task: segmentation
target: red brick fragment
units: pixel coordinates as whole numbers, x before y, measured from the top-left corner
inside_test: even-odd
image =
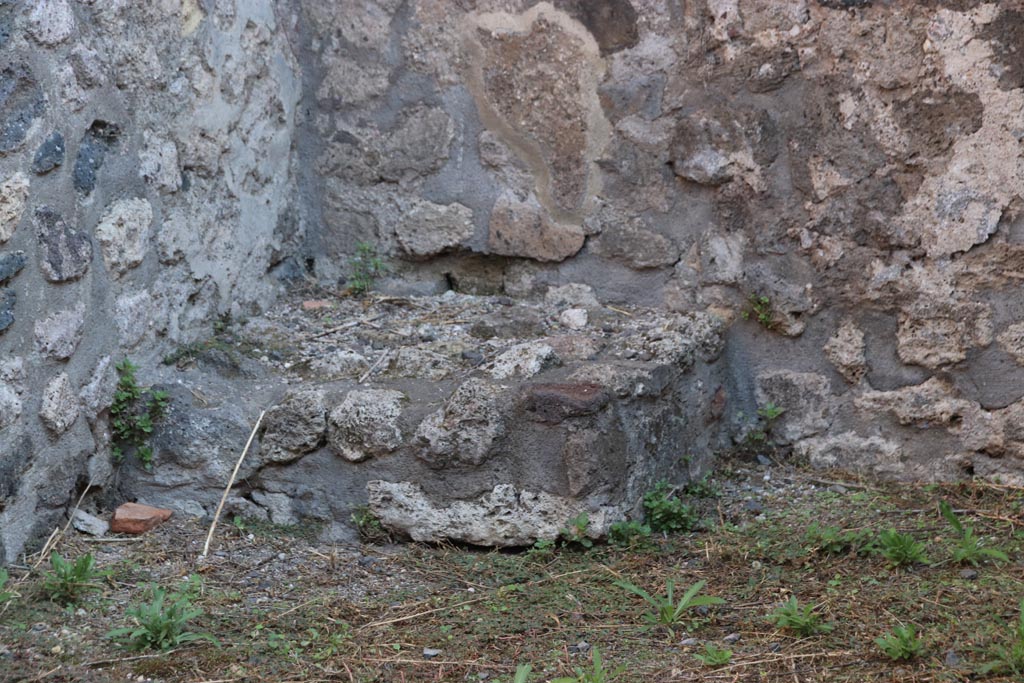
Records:
[[[129,502],[123,504],[116,509],[110,525],[110,531],[116,533],[138,534],[145,533],[171,517],[173,511]]]

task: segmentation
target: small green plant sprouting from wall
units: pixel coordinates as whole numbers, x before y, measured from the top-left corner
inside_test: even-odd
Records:
[[[748,430],[743,438],[742,445],[748,449],[755,450],[774,447],[771,438],[772,429],[780,416],[784,413],[785,409],[771,402],[757,408],[757,420],[749,426]],[[737,417],[742,421],[746,418],[743,413],[738,413]]]
[[[593,541],[588,537],[587,533],[589,526],[589,514],[585,511],[574,517],[568,520],[565,527],[560,532],[560,539],[567,546],[577,546],[585,550],[593,547]]]
[[[349,261],[349,271],[348,284],[351,292],[357,295],[366,293],[371,289],[376,279],[387,272],[387,268],[372,244],[365,242],[359,242],[356,247],[356,253]]]
[[[688,531],[694,528],[699,520],[695,512],[674,494],[668,482],[663,480],[656,483],[654,487],[644,495],[643,504],[646,518],[645,522],[653,532],[673,532]]]
[[[132,450],[147,470],[152,470],[153,449],[148,442],[155,423],[165,414],[168,403],[168,393],[161,391],[156,391],[139,386],[136,377],[137,367],[126,358],[116,365],[119,379],[110,411],[113,436],[112,454],[115,462],[121,462]]]
[[[752,293],[749,297],[750,308],[741,312],[743,319],[750,319],[752,318],[764,327],[769,330],[773,329],[776,325],[774,311],[770,297],[762,294]]]
[[[350,518],[361,540],[368,543],[386,543],[392,540],[390,533],[385,529],[380,520],[367,506],[357,506],[353,511]]]
[[[609,529],[608,538],[610,543],[620,547],[637,549],[649,545],[652,531],[649,525],[636,521],[623,521],[613,523]]]

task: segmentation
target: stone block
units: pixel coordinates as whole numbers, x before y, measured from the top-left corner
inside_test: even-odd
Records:
[[[112,533],[122,533],[136,535],[144,533],[167,521],[172,515],[173,511],[130,502],[127,502],[118,507],[115,511],[109,528]]]

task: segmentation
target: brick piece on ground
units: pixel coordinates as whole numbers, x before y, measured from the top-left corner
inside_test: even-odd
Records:
[[[140,534],[150,530],[171,517],[172,511],[129,502],[123,504],[116,509],[110,525],[110,531],[116,533]]]

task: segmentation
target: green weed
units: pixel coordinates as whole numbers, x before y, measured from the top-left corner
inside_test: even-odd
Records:
[[[639,547],[649,543],[652,532],[651,528],[646,524],[636,521],[627,521],[623,520],[615,523],[610,526],[608,536],[609,542],[620,547]]]
[[[4,568],[0,568],[0,606],[12,600],[15,596],[14,592],[5,590],[9,577],[8,571]]]
[[[778,628],[787,629],[801,636],[806,637],[829,632],[834,628],[831,624],[823,623],[819,614],[815,613],[812,605],[800,606],[795,596],[784,603],[766,618]]]
[[[368,543],[384,543],[392,541],[391,535],[382,525],[379,518],[366,506],[357,506],[349,517],[354,525],[361,540]]]
[[[675,601],[675,583],[672,579],[667,579],[665,595],[654,596],[638,586],[632,583],[624,581],[615,581],[615,585],[642,598],[654,608],[653,612],[646,613],[644,619],[651,623],[667,627],[673,633],[673,628],[683,621],[688,611],[699,607],[725,604],[725,600],[718,597],[699,594],[707,582],[702,580],[689,587],[679,600]]]
[[[51,569],[44,578],[42,589],[52,601],[65,605],[74,604],[88,592],[99,590],[99,586],[95,581],[107,575],[107,572],[96,570],[95,561],[91,553],[84,555],[73,563],[68,561],[54,551],[50,557]]]
[[[969,525],[964,524],[958,519],[949,503],[945,501],[940,501],[940,511],[942,515],[958,535],[953,553],[953,562],[978,566],[983,559],[990,559],[1003,562],[1009,562],[1007,554],[999,549],[984,547],[982,539],[975,535],[973,528]]]
[[[587,533],[589,525],[589,517],[588,513],[584,511],[567,521],[566,526],[560,531],[559,536],[563,544],[567,546],[578,546],[584,549],[588,549],[592,548],[594,544],[592,539],[588,537]]]
[[[676,532],[690,530],[696,526],[698,519],[694,511],[673,493],[667,481],[663,480],[656,483],[653,489],[644,494],[643,503],[647,524],[653,532]]]
[[[531,665],[525,664],[521,664],[517,666],[513,683],[528,683],[529,675],[532,670]]]
[[[356,253],[349,261],[349,271],[348,284],[352,294],[362,294],[367,292],[371,289],[377,278],[386,273],[387,269],[383,261],[378,255],[375,246],[366,242],[359,242],[356,247]]]
[[[890,529],[884,531],[879,534],[877,546],[878,552],[882,555],[894,566],[904,566],[928,562],[925,545],[914,540],[912,536]]]
[[[894,627],[892,633],[875,639],[875,643],[888,657],[894,661],[913,659],[923,653],[925,644],[917,637],[916,628],[912,625]]]
[[[706,643],[704,653],[697,653],[693,656],[705,666],[712,667],[722,666],[730,662],[733,654],[731,650],[717,647],[711,643]]]
[[[814,521],[806,530],[804,539],[808,550],[828,555],[840,555],[853,552],[859,554],[869,551],[873,546],[873,533],[867,529],[856,531],[844,531],[834,526],[823,526]]]
[[[752,293],[748,299],[750,305],[749,309],[742,311],[741,315],[745,319],[754,319],[765,328],[769,330],[775,328],[775,316],[771,300],[768,296]]]
[[[168,404],[168,396],[166,392],[139,387],[136,376],[137,367],[126,358],[116,365],[119,378],[110,410],[113,442],[111,450],[115,462],[120,462],[127,455],[127,451],[133,451],[147,471],[152,469],[153,450],[148,441],[156,422],[165,414]]]
[[[979,673],[986,674],[992,673],[1003,674],[1012,674],[1019,678],[1024,676],[1024,599],[1019,606],[1019,615],[1018,620],[1015,624],[1012,633],[1012,640],[1008,646],[1000,645],[993,647],[992,652],[993,659],[983,664],[979,669]]]
[[[207,641],[219,646],[218,640],[208,633],[197,633],[185,630],[188,622],[202,615],[202,611],[192,606],[190,596],[186,593],[177,592],[169,594],[162,588],[152,587],[150,601],[128,609],[126,613],[136,625],[110,631],[107,636],[128,649],[138,651],[150,649],[167,650],[185,643],[200,641]]]
[[[592,656],[591,666],[587,669],[579,667],[575,667],[576,677],[562,677],[550,680],[550,683],[606,683],[612,680],[625,670],[626,666],[621,666],[613,671],[606,670],[603,665],[601,656],[598,648],[594,647],[591,652]]]

